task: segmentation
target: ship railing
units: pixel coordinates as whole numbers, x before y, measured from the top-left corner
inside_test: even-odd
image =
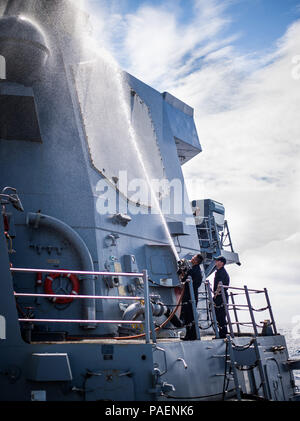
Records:
[[[235,325],[237,329],[237,336],[244,335],[241,331],[241,326],[246,326],[252,328],[255,337],[259,336],[258,328],[263,328],[267,326],[265,324],[257,324],[254,312],[261,312],[268,311],[270,319],[266,322],[268,326],[272,327],[273,332],[276,336],[278,333],[271,305],[268,292],[266,288],[262,290],[256,289],[251,289],[245,286],[243,288],[239,287],[226,286],[219,282],[221,292],[222,300],[221,306],[224,306],[228,326],[231,338],[235,337],[233,326]],[[216,306],[213,297],[210,282],[206,281],[209,302],[210,304],[210,310],[212,321],[217,338],[219,337],[218,326],[215,309]],[[264,294],[266,306],[261,308],[254,308],[250,296],[252,294]],[[238,314],[238,311],[248,311],[250,316],[251,321],[240,321]],[[247,304],[240,304],[235,302],[234,296],[245,296]],[[231,312],[233,312],[234,320],[236,321],[232,321]],[[228,301],[230,296],[231,303]]]
[[[94,271],[86,271],[70,270],[54,269],[18,268],[11,267],[10,270],[13,273],[52,273],[54,272],[63,275],[71,274],[80,275],[105,276],[142,278],[144,286],[144,296],[114,296],[80,295],[45,294],[25,293],[14,292],[14,297],[26,297],[61,298],[84,299],[107,300],[138,301],[143,301],[145,306],[145,321],[135,320],[97,320],[56,319],[21,318],[18,318],[19,322],[32,323],[63,323],[86,324],[125,324],[144,325],[144,331],[146,343],[150,343],[150,337],[154,343],[156,339],[152,313],[152,308],[150,312],[150,306],[149,287],[147,270],[144,270],[140,273],[116,272]]]

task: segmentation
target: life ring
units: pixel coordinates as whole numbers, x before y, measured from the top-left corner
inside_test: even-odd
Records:
[[[72,290],[70,294],[64,294],[67,295],[78,295],[79,293],[79,281],[76,275],[72,274],[70,274],[50,273],[46,278],[44,282],[44,290],[46,294],[57,295],[53,290],[52,285],[53,281],[57,278],[61,276],[68,278],[71,281],[72,285]],[[51,301],[58,304],[65,304],[73,302],[73,298],[66,298],[52,297]]]

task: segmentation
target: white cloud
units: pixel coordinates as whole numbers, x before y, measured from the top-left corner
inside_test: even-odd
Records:
[[[96,34],[101,43],[111,51],[125,69],[147,83],[153,85],[157,88],[169,86],[168,82],[188,74],[195,66],[198,59],[222,45],[231,40],[221,39],[216,43],[213,39],[230,23],[230,19],[223,13],[230,2],[229,0],[221,2],[216,0],[205,1],[201,0],[195,0],[190,3],[194,13],[189,23],[182,23],[181,18],[182,10],[180,6],[180,1],[176,0],[163,1],[160,6],[153,6],[149,3],[142,4],[135,13],[124,14],[124,8],[120,2],[112,2],[103,0],[97,14],[91,13],[91,18],[95,21]],[[86,4],[92,12],[96,4],[94,0],[86,0]]]
[[[229,22],[221,13],[225,7],[226,1],[222,6],[213,1],[209,2],[195,1],[194,17],[189,24],[182,23],[178,17],[179,9],[170,7],[170,3],[164,4],[160,7],[142,6],[135,15],[125,16],[128,28],[125,38],[124,46],[128,55],[128,70],[138,77],[142,77],[147,83],[153,84],[159,88],[168,85],[170,80],[174,81],[184,74],[188,74],[193,68],[197,60],[215,47],[215,43],[210,42]]]
[[[260,247],[242,252],[240,257],[245,264],[238,268],[237,266],[231,266],[229,270],[232,279],[235,285],[241,287],[247,285],[261,290],[267,287],[273,309],[275,318],[279,324],[283,325],[292,320],[293,316],[300,314],[299,298],[300,286],[300,281],[299,277],[300,269],[299,253],[300,233],[296,233],[285,239],[275,240],[267,242]],[[260,297],[253,294],[252,299],[254,308],[260,308],[265,307],[264,294]],[[258,321],[269,318],[267,313],[257,313]]]

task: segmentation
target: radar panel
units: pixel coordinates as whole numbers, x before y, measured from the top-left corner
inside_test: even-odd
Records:
[[[149,108],[136,92],[132,90],[124,78],[124,74],[109,62],[100,59],[92,63],[84,63],[72,68],[82,118],[90,155],[93,166],[113,184],[117,185],[117,181],[121,172],[126,172],[127,180],[126,186],[130,192],[130,184],[140,179],[145,181],[152,180],[162,180],[165,176],[163,162]],[[121,186],[117,186],[120,192],[128,198],[127,193]],[[150,205],[142,200],[141,205]]]

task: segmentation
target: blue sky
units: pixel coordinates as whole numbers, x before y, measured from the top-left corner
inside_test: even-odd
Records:
[[[227,7],[227,15],[231,22],[228,27],[227,33],[233,32],[239,33],[240,37],[235,43],[242,51],[251,53],[261,49],[272,48],[277,39],[283,35],[287,28],[295,19],[300,17],[300,0],[231,0]],[[160,7],[163,5],[170,9],[177,9],[180,22],[186,23],[193,18],[194,13],[193,0],[99,0],[88,0],[93,9],[107,7],[112,11],[123,15],[136,13],[141,7],[148,5],[152,7]]]
[[[162,39],[167,39],[171,34],[166,34],[165,27],[171,24],[169,18],[174,19],[174,26],[178,30],[179,38],[189,30],[198,35],[199,40],[196,39],[181,57],[182,61],[190,57],[190,54],[196,52],[196,43],[208,44],[210,40],[219,41],[228,39],[232,51],[228,52],[229,56],[234,52],[241,56],[247,56],[253,59],[248,68],[240,69],[243,73],[251,72],[260,66],[267,64],[255,59],[272,53],[277,47],[278,40],[283,37],[290,25],[300,18],[300,0],[140,0],[78,0],[88,4],[93,18],[101,18],[101,28],[98,32],[98,39],[103,39],[104,46],[108,48],[123,69],[128,71],[152,86],[159,90],[164,88],[159,82],[162,78],[149,78],[136,64],[136,44],[140,38],[139,50],[144,50],[144,55],[148,47],[147,42],[151,42],[151,37],[139,37],[145,32],[142,27],[138,25],[138,18],[147,24],[159,23],[154,29],[156,37],[161,32]],[[186,71],[191,73],[202,65],[202,60],[210,50],[204,52],[202,57],[198,48],[198,55]],[[216,24],[218,28],[202,40],[201,35],[203,25],[208,24],[210,20]],[[149,49],[147,63],[152,55],[154,67],[156,65],[156,56],[160,48]],[[151,16],[151,12],[156,13],[155,17]],[[204,13],[208,13],[207,20]],[[138,27],[134,33],[134,26]],[[166,50],[166,54],[170,54],[170,51]],[[175,67],[179,63],[173,63]]]
[[[233,21],[234,30],[242,34],[238,42],[239,46],[243,49],[252,52],[260,49],[264,49],[272,46],[277,39],[283,35],[287,28],[300,14],[300,9],[296,6],[300,5],[299,0],[245,0],[234,2],[227,10]]]

